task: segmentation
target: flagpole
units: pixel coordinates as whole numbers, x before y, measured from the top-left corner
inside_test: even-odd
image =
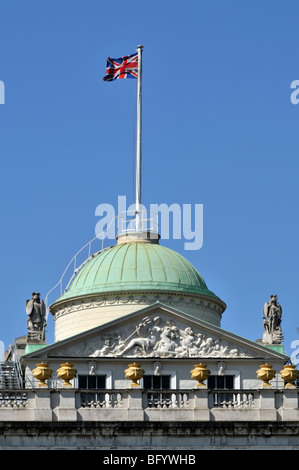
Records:
[[[136,145],[136,199],[135,203],[136,219],[136,232],[140,229],[141,203],[141,172],[142,150],[142,136],[141,132],[142,128],[142,52],[143,46],[137,46],[138,58],[138,71],[137,94],[137,122]]]

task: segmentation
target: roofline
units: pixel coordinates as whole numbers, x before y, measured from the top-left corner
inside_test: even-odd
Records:
[[[78,340],[92,335],[105,328],[105,329],[121,323],[119,322],[125,322],[129,318],[133,318],[142,314],[145,314],[157,307],[190,321],[197,325],[209,330],[214,333],[223,334],[230,340],[238,342],[260,351],[265,354],[274,358],[286,361],[290,359],[288,355],[282,354],[272,350],[256,342],[240,336],[223,329],[203,320],[197,318],[178,309],[168,306],[158,301],[148,306],[127,314],[121,317],[100,325],[93,328],[56,342],[37,351],[23,355],[21,359],[22,361],[28,359],[41,356],[50,351],[58,346],[63,346]]]

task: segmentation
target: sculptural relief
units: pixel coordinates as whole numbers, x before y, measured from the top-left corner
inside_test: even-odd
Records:
[[[130,322],[117,326],[113,329],[107,329],[92,338],[61,348],[60,355],[99,358],[103,357],[126,358],[195,358],[217,357],[221,358],[236,357],[255,357],[254,353],[244,345],[236,346],[232,341],[219,336],[214,332],[208,333],[205,329],[201,329],[195,325],[191,325],[183,321],[160,312],[141,317],[134,323]]]
[[[183,328],[179,328],[173,321],[163,320],[160,316],[154,315],[151,317],[144,317],[141,322],[136,325],[130,333],[129,330],[107,333],[102,336],[101,340],[93,343],[88,342],[88,348],[85,349],[85,354],[91,357],[172,357],[178,358],[191,357],[253,357],[250,353],[240,349],[233,344],[223,339],[212,336],[200,331],[196,331],[190,326]]]

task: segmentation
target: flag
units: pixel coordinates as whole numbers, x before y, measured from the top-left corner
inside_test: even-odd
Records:
[[[103,79],[105,81],[112,81],[116,79],[134,78],[138,78],[138,54],[134,54],[125,56],[115,59],[108,57],[107,62],[106,70],[106,74]]]

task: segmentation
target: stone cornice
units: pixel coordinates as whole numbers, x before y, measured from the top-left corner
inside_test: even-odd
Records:
[[[177,304],[205,309],[222,315],[226,308],[226,304],[220,299],[197,294],[165,291],[148,291],[119,292],[96,294],[91,294],[84,296],[72,298],[54,302],[49,309],[52,315],[56,318],[62,315],[72,313],[73,311],[86,310],[102,306],[119,305],[139,305],[158,302],[166,303],[170,305],[175,305]]]

